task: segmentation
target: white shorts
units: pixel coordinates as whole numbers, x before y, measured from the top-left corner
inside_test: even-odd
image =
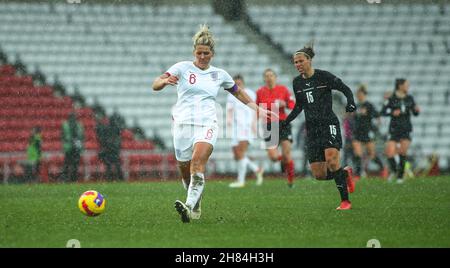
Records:
[[[252,140],[254,135],[251,127],[240,127],[232,130],[231,145],[233,147],[234,147],[238,145],[240,141],[248,141],[250,144]]]
[[[202,126],[186,124],[173,124],[173,140],[175,152],[176,159],[183,162],[190,161],[192,158],[193,149],[196,142],[206,142],[210,144],[214,147],[217,140],[218,134],[218,125],[206,126]]]

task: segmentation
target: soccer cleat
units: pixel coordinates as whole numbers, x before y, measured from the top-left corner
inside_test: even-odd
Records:
[[[245,183],[241,182],[234,182],[230,184],[229,187],[232,188],[243,188],[245,185]]]
[[[201,215],[201,206],[202,196],[200,196],[200,198],[195,207],[192,209],[191,214],[191,219],[197,220],[200,219]]]
[[[355,189],[355,184],[353,178],[353,171],[351,167],[347,166],[343,169],[346,171],[347,171],[346,181],[347,183],[347,188],[349,193],[353,193]]]
[[[340,206],[335,209],[337,210],[350,210],[352,206],[350,201],[346,200],[343,201],[342,200]]]
[[[256,173],[256,184],[257,186],[261,186],[263,182],[263,178],[264,170],[263,168],[259,168],[259,169]]]
[[[183,223],[189,223],[191,218],[191,215],[190,208],[182,202],[178,200],[176,200],[175,203],[175,208],[180,215]]]
[[[291,189],[294,188],[294,183],[288,183],[287,185],[289,186],[287,187]]]
[[[401,179],[399,177],[396,181],[397,184],[403,184],[404,183],[404,179]]]

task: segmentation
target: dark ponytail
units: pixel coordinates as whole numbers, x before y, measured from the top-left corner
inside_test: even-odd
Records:
[[[294,55],[300,54],[304,54],[307,58],[311,59],[315,56],[314,47],[313,49],[314,44],[314,40],[311,40],[310,42],[301,49],[296,51]]]

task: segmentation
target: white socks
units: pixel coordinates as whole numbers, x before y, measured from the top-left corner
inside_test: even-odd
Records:
[[[245,157],[242,159],[237,161],[238,174],[238,178],[237,179],[239,183],[245,183],[245,178],[247,171],[247,165],[255,174],[259,169],[259,167],[247,157]]]
[[[188,190],[189,185],[183,178],[181,179],[184,189],[187,190]]]
[[[245,178],[247,171],[247,163],[246,158],[244,158],[242,159],[237,161],[238,174],[238,178],[237,179],[239,183],[245,183]]]
[[[255,173],[259,170],[259,167],[247,157],[243,158],[246,160],[247,164],[251,170]]]
[[[190,209],[193,209],[199,200],[202,194],[204,187],[205,181],[204,174],[202,173],[196,173],[191,175],[191,180],[188,189],[188,193],[187,197],[186,204]]]

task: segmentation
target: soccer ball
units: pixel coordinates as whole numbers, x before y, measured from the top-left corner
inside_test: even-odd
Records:
[[[92,190],[91,190],[84,192],[80,197],[78,202],[78,206],[81,212],[86,215],[89,216],[97,216],[104,212],[105,208],[105,205],[106,201],[101,194],[96,191]]]

